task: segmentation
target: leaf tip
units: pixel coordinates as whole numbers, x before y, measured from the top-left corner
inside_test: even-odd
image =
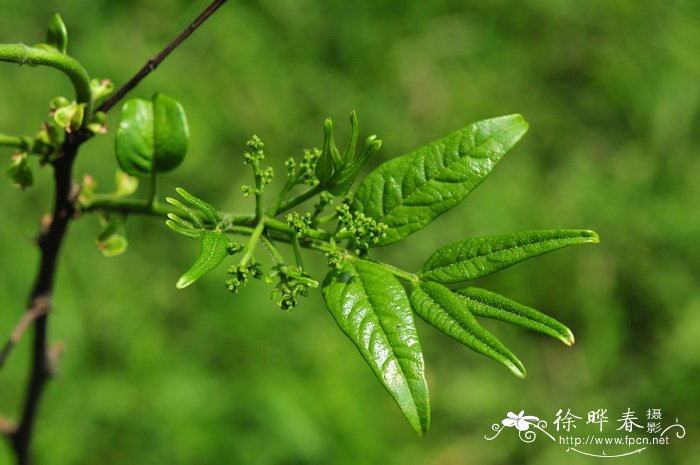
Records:
[[[575,338],[573,333],[567,327],[566,330],[566,334],[564,337],[560,338],[565,345],[569,346],[573,346],[575,343]]]
[[[516,358],[514,361],[504,361],[505,366],[517,377],[521,379],[525,379],[527,372],[523,364]]]
[[[176,288],[178,289],[182,289],[190,285],[195,281],[191,279],[191,278],[185,275],[184,275],[179,278],[179,279],[176,284]]]
[[[591,230],[584,230],[584,235],[590,240],[587,242],[598,244],[596,243],[600,243],[600,238],[598,234],[595,231]]]

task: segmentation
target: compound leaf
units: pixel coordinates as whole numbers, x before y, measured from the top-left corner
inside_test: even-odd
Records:
[[[558,321],[532,308],[526,306],[493,292],[484,289],[473,287],[468,287],[454,291],[464,299],[469,310],[473,315],[497,320],[516,325],[552,336],[560,340],[567,345],[572,345],[575,341],[574,336],[570,329]]]
[[[422,436],[428,430],[430,418],[427,381],[425,377],[423,356],[409,301],[404,289],[395,277],[374,263],[361,260],[354,261],[346,260],[342,268],[329,272],[323,284],[323,294],[327,307],[340,328],[353,343],[379,380],[394,399],[415,431]]]
[[[384,163],[367,176],[359,186],[354,198],[354,208],[389,226],[386,234],[377,245],[391,244],[422,228],[461,201],[488,176],[501,158],[527,131],[528,125],[520,115],[510,115],[477,122],[407,154]]]
[[[190,285],[218,266],[229,254],[229,241],[225,234],[219,231],[214,231],[206,230],[201,235],[201,250],[200,255],[191,268],[181,276],[176,284],[177,289],[181,289]]]
[[[447,335],[475,351],[493,359],[502,364],[517,376],[521,378],[525,377],[526,371],[519,359],[490,332],[480,325],[474,316],[469,310],[463,298],[455,294],[448,288],[440,284],[432,282],[423,282],[414,286],[411,295],[411,303],[415,312],[428,323]]]
[[[599,238],[595,232],[588,230],[563,230],[547,230],[527,231],[505,235],[470,238],[450,244],[439,249],[430,256],[424,265],[419,277],[423,279],[445,283],[453,283],[476,279],[500,270],[527,259],[568,246],[587,243],[599,243]]]

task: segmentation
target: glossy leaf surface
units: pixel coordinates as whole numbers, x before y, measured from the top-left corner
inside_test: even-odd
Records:
[[[570,329],[555,319],[544,314],[530,307],[526,306],[493,292],[484,289],[473,287],[468,287],[454,291],[464,299],[469,310],[473,315],[497,320],[516,325],[552,336],[560,340],[567,345],[572,345],[575,341],[574,336]]]
[[[118,164],[128,175],[146,177],[155,172],[163,172],[171,170],[181,163],[187,151],[189,138],[189,130],[184,110],[178,102],[171,98],[157,93],[153,100],[149,100],[137,98],[128,100],[122,108],[122,115],[115,139],[115,148]]]
[[[431,282],[427,282],[414,285],[411,297],[411,302],[413,309],[422,319],[442,332],[475,351],[493,359],[502,364],[517,376],[523,378],[526,373],[524,366],[516,356],[491,333],[481,326],[468,308],[463,298],[455,294],[448,288],[440,284]]]
[[[489,175],[500,159],[526,132],[528,125],[520,115],[509,115],[475,123],[407,154],[382,164],[365,178],[358,188],[354,198],[354,208],[388,225],[389,229],[378,245],[385,245],[393,243],[424,227],[434,219],[460,202]]]
[[[395,277],[377,265],[367,261],[358,260],[354,261],[346,260],[342,268],[328,273],[323,285],[323,294],[327,307],[340,328],[353,343],[379,380],[395,400],[413,428],[420,436],[428,430],[430,418],[427,381],[425,377],[423,356],[409,300],[402,286]]]
[[[190,285],[218,266],[229,254],[228,249],[229,241],[224,233],[217,231],[204,231],[201,235],[201,250],[200,255],[191,268],[181,276],[176,284],[177,289],[181,289]]]
[[[588,230],[541,230],[537,231],[528,231],[504,235],[470,238],[444,246],[431,255],[424,265],[420,275],[422,279],[446,283],[453,283],[476,279],[500,270],[527,259],[568,246],[587,243],[596,243],[600,240],[595,232]]]

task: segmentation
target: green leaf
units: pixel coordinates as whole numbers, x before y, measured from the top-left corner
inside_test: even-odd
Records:
[[[122,108],[122,115],[115,139],[115,149],[118,163],[123,171],[133,176],[147,177],[156,172],[164,172],[172,170],[182,162],[187,151],[189,138],[189,130],[184,110],[178,102],[171,98],[157,93],[152,100],[136,98],[128,100]]]
[[[173,214],[168,214],[169,219],[166,221],[166,225],[172,230],[177,233],[189,238],[195,239],[199,239],[205,231],[201,229],[194,229],[194,225],[190,223],[185,221]],[[187,224],[183,224],[184,221]]]
[[[199,279],[209,272],[216,268],[228,255],[229,241],[224,233],[217,231],[203,231],[201,238],[201,250],[200,255],[196,261],[190,269],[180,277],[175,286],[179,289],[185,288]]]
[[[384,163],[367,176],[359,186],[354,198],[354,209],[360,211],[389,226],[386,234],[377,245],[386,245],[396,242],[422,228],[461,201],[488,176],[501,158],[526,132],[528,125],[520,115],[510,115],[477,122],[407,154]]]
[[[49,22],[47,30],[46,42],[50,46],[65,54],[67,49],[68,35],[66,27],[60,15],[56,12]]]
[[[534,309],[518,303],[496,293],[484,289],[473,287],[468,287],[454,291],[467,302],[467,307],[473,315],[497,320],[516,325],[552,336],[560,340],[565,344],[571,346],[575,341],[574,336],[571,330],[558,321]]]
[[[469,310],[464,299],[454,293],[448,288],[440,284],[431,282],[425,282],[414,285],[411,296],[411,302],[413,309],[422,319],[442,332],[475,351],[493,359],[502,364],[518,377],[524,378],[526,374],[525,368],[517,357],[492,334],[481,326]]]
[[[347,259],[341,268],[330,271],[323,284],[323,294],[327,307],[340,328],[355,345],[378,379],[394,399],[415,431],[422,436],[428,430],[430,418],[427,381],[425,377],[423,356],[409,301],[404,289],[395,277],[374,263],[361,260],[352,261]]]
[[[500,270],[527,259],[568,246],[587,243],[599,243],[599,238],[595,232],[588,230],[563,230],[544,230],[528,231],[504,235],[470,238],[450,244],[439,249],[430,256],[424,265],[419,277],[423,279],[445,283],[453,283],[476,279]]]
[[[185,200],[200,211],[209,221],[211,224],[216,225],[220,220],[218,212],[214,206],[191,194],[183,188],[179,187],[175,189],[178,194]]]

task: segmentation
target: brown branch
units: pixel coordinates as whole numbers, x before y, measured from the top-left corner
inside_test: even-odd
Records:
[[[139,84],[145,77],[156,69],[165,59],[174,50],[185,40],[215,12],[228,0],[214,0],[201,14],[166,47],[160,53],[149,59],[143,67],[125,84],[119,89],[96,110],[98,111],[107,112],[129,92]]]
[[[36,298],[17,323],[5,345],[0,353],[0,368],[2,368],[7,358],[12,350],[19,342],[27,327],[39,317],[47,312],[49,301],[45,298]]]
[[[68,135],[56,158],[51,163],[54,169],[54,208],[48,224],[42,224],[42,229],[37,241],[41,252],[40,264],[26,312],[13,331],[8,342],[0,354],[0,368],[27,328],[33,323],[34,335],[32,347],[31,370],[19,421],[16,425],[4,419],[0,424],[10,441],[18,465],[27,465],[31,464],[30,449],[37,412],[46,383],[52,374],[59,350],[52,354],[47,344],[48,318],[51,306],[54,280],[58,256],[69,225],[75,214],[75,195],[72,189],[73,165],[81,145],[90,137],[76,132]],[[154,57],[108,100],[97,110],[106,112],[134,88],[227,0],[215,0],[179,35]]]

